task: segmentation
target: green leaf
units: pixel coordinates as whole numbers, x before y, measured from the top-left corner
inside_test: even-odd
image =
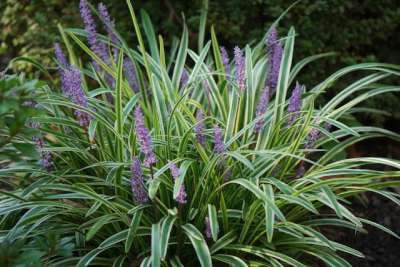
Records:
[[[196,252],[197,256],[198,259],[202,267],[213,267],[212,262],[209,250],[207,244],[204,239],[201,233],[196,227],[191,224],[186,224],[181,227],[189,238]]]
[[[214,205],[210,204],[208,204],[208,215],[210,222],[211,231],[212,237],[214,241],[217,241],[219,230],[219,226],[218,222],[217,211]]]
[[[231,181],[225,184],[229,184],[233,183],[238,184],[245,188],[251,192],[259,199],[263,201],[275,212],[279,219],[283,221],[285,221],[286,220],[283,214],[279,209],[271,200],[266,197],[263,191],[258,188],[255,184],[250,181],[246,180],[242,178],[240,178]]]
[[[142,215],[142,210],[138,210],[138,211],[134,213],[132,219],[129,229],[127,237],[125,244],[125,253],[127,253],[129,252],[137,230],[140,224]]]
[[[27,143],[18,143],[14,142],[13,145],[13,146],[23,154],[23,156],[27,156],[33,158],[38,158],[39,156],[39,155],[36,149],[35,145]]]
[[[236,256],[229,255],[223,254],[216,254],[218,255],[213,255],[213,257],[212,258],[221,262],[223,262],[235,267],[248,267],[248,266],[243,260]]]
[[[152,267],[160,267],[161,261],[161,254],[160,235],[160,224],[158,223],[152,225],[151,242],[151,257]]]
[[[267,237],[268,242],[271,243],[272,241],[274,229],[275,219],[275,215],[273,209],[268,206],[270,205],[264,204],[265,214],[266,231]],[[269,198],[271,202],[274,202],[274,193],[271,185],[264,185],[263,188],[267,198]]]
[[[186,25],[184,25],[183,32],[178,52],[175,62],[175,65],[172,78],[172,82],[173,88],[179,88],[180,79],[185,63],[187,54],[188,44],[188,31]]]
[[[164,259],[166,258],[169,240],[172,228],[176,219],[177,219],[176,215],[168,214],[168,216],[162,221],[161,230],[160,242],[161,248],[161,258]]]
[[[98,218],[97,222],[90,228],[86,235],[86,240],[88,241],[93,238],[96,234],[104,225],[109,223],[111,220],[115,219],[115,215],[111,214],[107,214]]]
[[[93,261],[96,256],[108,248],[97,248],[92,250],[80,259],[76,266],[79,267],[85,267],[89,265],[91,261]]]

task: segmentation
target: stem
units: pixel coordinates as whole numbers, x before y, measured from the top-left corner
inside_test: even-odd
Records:
[[[182,249],[183,239],[183,237],[181,229],[182,221],[182,216],[181,218],[183,206],[184,205],[180,204],[178,206],[178,228],[179,230],[177,234],[177,245],[176,254],[178,257]]]

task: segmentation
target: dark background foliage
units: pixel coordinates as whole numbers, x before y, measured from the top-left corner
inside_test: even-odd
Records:
[[[283,36],[290,26],[295,26],[297,34],[295,60],[314,54],[333,51],[337,52],[336,56],[321,60],[306,69],[301,81],[310,87],[339,67],[360,62],[377,61],[392,63],[400,63],[400,0],[322,0],[318,1],[304,0],[296,4],[280,23],[279,30]],[[57,22],[66,27],[74,27],[81,26],[78,7],[79,0],[5,0],[0,2],[0,26],[2,30],[0,34],[0,67],[4,68],[7,61],[16,56],[34,56],[51,66],[52,44],[58,37]],[[236,45],[242,46],[252,40],[259,40],[274,20],[288,7],[293,4],[293,0],[221,0],[208,2],[208,26],[214,25],[221,43],[231,50]],[[167,40],[180,35],[183,22],[187,23],[191,32],[192,47],[196,48],[196,36],[201,8],[205,5],[203,0],[195,0],[191,1],[177,0],[145,1],[133,1],[136,9],[145,9],[149,14],[157,31]],[[368,101],[367,106],[390,112],[390,116],[366,114],[359,114],[359,120],[384,126],[393,130],[397,130],[400,113],[397,107],[400,96],[393,94],[386,94]],[[127,40],[134,40],[133,29],[125,1],[102,0],[110,10],[117,23],[117,28]],[[30,70],[31,66],[20,64],[16,67],[20,70]],[[96,5],[99,1],[92,0],[91,4]],[[339,84],[336,89],[342,89]],[[332,90],[331,95],[336,93]]]

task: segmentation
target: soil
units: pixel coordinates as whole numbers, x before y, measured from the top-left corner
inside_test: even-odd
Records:
[[[366,225],[365,229],[369,232],[365,234],[361,233],[355,233],[350,230],[349,231],[345,230],[337,234],[334,239],[338,242],[345,244],[361,252],[365,255],[365,258],[358,258],[350,255],[345,257],[354,267],[396,267],[400,266],[400,240],[374,227]],[[400,235],[400,206],[386,199],[375,194],[365,193],[364,198],[368,203],[355,203],[352,206],[352,211],[359,217],[365,218],[385,226],[393,231],[398,235]]]

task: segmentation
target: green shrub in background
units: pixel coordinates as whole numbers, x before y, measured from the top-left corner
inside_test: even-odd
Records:
[[[400,141],[400,135],[381,128],[349,125],[349,119],[363,101],[380,94],[399,91],[400,87],[386,83],[390,77],[397,81],[400,75],[400,66],[391,64],[371,63],[358,64],[337,70],[326,79],[318,79],[305,88],[296,83],[298,77],[324,55],[316,55],[297,61],[293,59],[297,37],[294,28],[290,28],[286,36],[277,41],[269,29],[267,48],[264,39],[235,49],[234,59],[230,60],[222,53],[215,32],[211,32],[211,41],[200,40],[198,49],[189,49],[189,33],[185,26],[179,44],[166,47],[162,36],[157,36],[145,12],[141,31],[135,14],[128,0],[137,42],[126,42],[109,26],[109,37],[74,28],[61,28],[64,44],[56,50],[62,87],[51,84],[35,89],[35,108],[42,110],[46,115],[34,118],[40,133],[42,162],[28,167],[12,166],[0,170],[0,178],[7,180],[15,172],[27,174],[25,186],[15,186],[14,190],[0,191],[0,242],[4,246],[17,248],[1,255],[3,262],[12,263],[15,256],[20,255],[21,241],[35,255],[34,259],[49,266],[193,266],[312,266],[323,261],[326,266],[349,267],[344,254],[363,257],[361,253],[326,236],[321,227],[340,227],[363,233],[365,225],[372,225],[397,237],[395,233],[378,224],[351,213],[351,204],[355,197],[364,192],[374,192],[399,204],[399,195],[389,190],[400,184],[400,161],[378,157],[344,158],[342,152],[348,147],[362,140],[384,136]],[[315,106],[315,101],[346,76],[351,82],[324,105]],[[199,36],[204,36],[205,24],[200,20]],[[35,246],[36,242],[46,243],[46,251]],[[89,17],[90,9],[84,8],[85,18]],[[89,60],[79,59],[82,52]],[[61,51],[68,51],[68,61]],[[382,166],[382,170],[373,169],[374,165]],[[104,15],[101,22],[108,23]]]
[[[38,132],[26,125],[31,123],[30,119],[35,116],[39,116],[39,110],[31,106],[32,94],[39,88],[45,84],[37,80],[26,79],[25,75],[4,75],[0,72],[0,168],[18,163],[21,159],[38,158],[34,145],[33,145],[22,140],[21,138],[27,138],[32,137]]]
[[[336,56],[320,61],[300,77],[303,82],[310,83],[317,78],[325,76],[340,66],[374,60],[396,63],[400,61],[399,49],[400,45],[400,7],[397,0],[360,0],[356,1],[340,0],[327,0],[321,1],[305,0],[297,3],[281,22],[279,26],[283,29],[296,24],[299,34],[298,41],[299,47],[294,56],[298,59],[313,54],[330,51],[338,52]],[[47,65],[52,64],[49,55],[52,44],[58,37],[57,23],[61,23],[65,26],[79,25],[79,15],[75,9],[79,0],[42,0],[26,1],[5,0],[0,2],[0,68],[3,68],[10,58],[18,56],[28,56],[41,59]],[[207,24],[215,26],[222,43],[229,48],[246,43],[249,40],[258,40],[263,36],[265,28],[273,21],[289,6],[293,4],[293,0],[240,0],[224,1],[209,1],[209,12]],[[192,40],[191,47],[197,47],[196,35],[200,14],[200,8],[204,6],[203,1],[164,0],[162,1],[135,1],[135,6],[148,11],[158,32],[163,33],[167,40],[171,40],[173,36],[179,36],[183,20],[181,15],[184,11]],[[397,121],[384,125],[396,131],[400,114],[396,106],[400,98],[398,94],[391,93],[366,102],[366,106],[380,110],[386,110]],[[110,11],[114,17],[125,18],[129,16],[123,1],[104,0],[105,4],[112,4]],[[388,117],[383,114],[365,112],[357,114],[357,118],[383,126]],[[118,31],[129,41],[134,41],[134,34],[130,28],[128,19],[121,19],[117,26]],[[31,65],[20,62],[17,69],[32,71]],[[331,90],[320,101],[328,99],[336,94],[337,90]]]
[[[352,64],[368,58],[392,62],[398,61],[399,55],[400,38],[398,34],[400,23],[400,7],[397,0],[384,0],[380,1],[368,0],[353,1],[341,0],[314,1],[307,0],[298,2],[279,24],[283,29],[293,24],[297,25],[300,33],[299,40],[300,47],[295,56],[301,58],[307,55],[329,51],[341,52],[335,60]],[[74,9],[79,1],[55,0],[45,0],[23,1],[6,0],[0,3],[0,24],[2,28],[0,37],[2,41],[1,54],[8,54],[12,57],[23,55],[38,56],[46,55],[58,35],[57,22],[67,26],[76,25],[79,21],[79,15]],[[269,25],[288,7],[295,1],[289,0],[251,0],[247,1],[233,0],[231,1],[210,1],[207,24],[215,25],[222,42],[228,47],[245,44],[248,40],[257,40],[263,36],[265,28]],[[179,36],[182,24],[181,12],[185,13],[190,33],[195,36],[200,14],[199,10],[203,5],[203,1],[165,1],[135,1],[135,5],[139,8],[145,8],[151,16],[158,31],[167,33],[171,35]],[[129,14],[124,5],[123,1],[113,1],[105,0],[105,4],[113,4],[109,12],[115,17],[127,18]],[[125,18],[118,26],[119,31],[124,35],[129,35],[129,22]]]

